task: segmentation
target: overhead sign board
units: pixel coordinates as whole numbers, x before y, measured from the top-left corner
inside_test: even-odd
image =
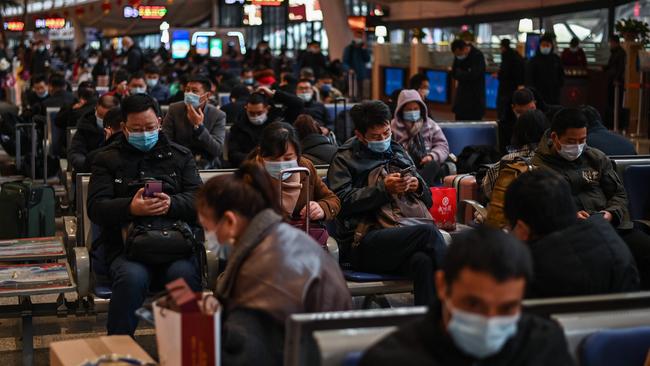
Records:
[[[153,20],[162,19],[166,15],[168,11],[165,6],[138,6],[140,7],[125,6],[123,12],[124,18],[130,18],[153,19]]]

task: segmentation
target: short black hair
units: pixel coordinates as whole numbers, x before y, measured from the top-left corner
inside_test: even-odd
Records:
[[[124,122],[126,122],[128,115],[138,113],[144,112],[150,109],[158,116],[159,115],[157,103],[155,101],[152,97],[146,94],[134,94],[136,95],[131,95],[123,99],[121,107],[122,113],[122,118]]]
[[[524,89],[519,89],[514,92],[512,98],[512,104],[517,105],[526,105],[534,101],[535,101],[535,97],[533,93],[530,89],[526,88],[522,88]]]
[[[570,42],[570,46],[574,47],[579,45],[580,41],[580,39],[576,37],[573,37]]]
[[[304,78],[300,78],[302,79],[298,80],[297,84],[302,83],[309,83],[310,85],[314,85],[312,84],[312,80]]]
[[[511,226],[515,225],[518,219],[530,226],[533,237],[538,239],[556,231],[561,230],[576,223],[577,219],[576,214],[577,208],[572,197],[571,188],[566,180],[548,168],[539,168],[529,172],[524,173],[511,183],[506,192],[504,212]]]
[[[230,100],[234,99],[238,101],[245,101],[249,99],[250,93],[248,87],[242,84],[241,84],[234,86],[230,94]]]
[[[120,106],[119,99],[116,97],[112,95],[104,95],[99,98],[98,103],[100,105],[104,108],[111,109],[115,107],[119,107]]]
[[[124,81],[129,81],[129,75],[127,71],[122,69],[119,69],[113,73],[113,82],[117,84],[118,84]]]
[[[66,87],[66,81],[63,75],[62,75],[58,73],[53,73],[49,78],[49,83],[52,87],[62,89]]]
[[[97,94],[95,90],[96,89],[88,88],[79,88],[77,92],[79,98],[88,101],[94,100],[97,98]]]
[[[241,71],[240,75],[242,75],[249,72],[253,72],[253,70],[249,68],[243,68]]]
[[[454,52],[457,50],[465,48],[467,45],[467,44],[464,40],[460,39],[456,39],[452,42],[451,47],[452,52]]]
[[[422,85],[425,81],[428,81],[428,79],[424,74],[420,73],[419,73],[412,76],[409,81],[409,89],[413,89],[418,90]]]
[[[539,143],[547,129],[550,127],[550,123],[543,112],[539,110],[529,110],[519,117],[514,126],[511,144],[516,147],[522,147],[526,145]]]
[[[540,39],[540,46],[542,42],[548,42],[552,44],[553,44],[555,39],[555,35],[551,33],[545,33]]]
[[[350,111],[350,115],[356,130],[363,134],[365,134],[369,128],[380,125],[383,126],[390,123],[391,116],[389,107],[381,101],[377,100],[372,100],[368,101],[365,101],[352,107]]]
[[[30,85],[32,86],[38,83],[40,83],[42,82],[47,84],[48,82],[46,75],[42,74],[36,74],[32,76],[30,80]]]
[[[301,154],[300,142],[293,126],[285,122],[273,122],[264,129],[260,138],[259,151],[260,156],[274,158],[281,156],[285,153],[289,144],[293,145],[299,157]]]
[[[446,254],[442,267],[447,285],[450,289],[454,281],[458,279],[462,270],[469,269],[488,274],[499,282],[503,282],[507,280],[524,278],[528,281],[532,278],[533,272],[532,259],[528,248],[516,238],[500,230],[483,226],[473,230],[469,230],[455,237]]]
[[[500,45],[501,47],[510,48],[511,43],[510,39],[506,38],[505,38],[500,41]]]
[[[580,108],[583,113],[584,114],[588,124],[587,127],[589,129],[596,127],[602,126],[603,122],[602,121],[602,117],[598,110],[594,107],[590,105],[584,105],[580,107]]]
[[[88,89],[92,89],[95,90],[95,85],[93,81],[85,81],[78,84],[78,90],[84,89],[84,88]]]
[[[212,85],[210,81],[207,77],[200,75],[192,75],[187,82],[188,83],[200,83],[203,87],[206,92],[210,92],[211,90]]]
[[[586,128],[588,123],[586,118],[584,114],[580,109],[576,108],[563,108],[556,113],[553,118],[551,125],[551,131],[556,133],[558,136],[562,136],[568,128]]]
[[[141,71],[137,71],[139,72],[132,73],[128,78],[128,83],[135,79],[145,79],[145,76],[143,72]]]
[[[121,130],[121,122],[124,122],[121,110],[119,107],[115,107],[106,112],[103,120],[103,124],[104,128],[110,128],[113,130]]]
[[[257,104],[264,104],[265,106],[269,105],[269,101],[266,95],[265,94],[256,92],[257,93],[252,93],[248,99],[247,103],[252,105]]]
[[[154,65],[150,65],[145,68],[145,74],[160,74],[160,71],[158,67]]]

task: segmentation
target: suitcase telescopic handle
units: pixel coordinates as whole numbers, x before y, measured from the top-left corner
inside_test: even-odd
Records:
[[[307,195],[306,212],[305,231],[309,234],[310,218],[310,212],[311,192],[310,181],[311,180],[307,179]],[[304,173],[309,179],[310,173],[310,169],[303,167],[296,167],[294,168],[290,168],[281,170],[280,175],[280,180],[286,174]],[[280,184],[280,207],[282,204],[282,184]]]

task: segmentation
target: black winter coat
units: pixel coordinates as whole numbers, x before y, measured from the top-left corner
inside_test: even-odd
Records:
[[[329,115],[326,108],[324,104],[319,102],[312,100],[304,104],[304,108],[303,113],[310,115],[316,121],[323,126],[330,127],[332,126],[332,122],[330,120]]]
[[[588,129],[587,144],[592,147],[597,149],[609,156],[618,155],[636,155],[637,153],[632,143],[626,137],[608,130],[599,120],[593,120],[589,122]]]
[[[454,59],[452,70],[452,77],[458,81],[458,85],[452,111],[456,114],[475,116],[473,118],[482,118],[485,110],[485,79],[486,65],[484,56],[482,52],[472,46],[466,59],[462,60]]]
[[[337,239],[342,252],[340,260],[345,261],[352,243],[354,231],[359,223],[368,215],[373,215],[377,209],[390,202],[391,197],[385,189],[383,182],[373,187],[368,187],[368,177],[372,170],[391,161],[393,165],[404,167],[414,166],[413,162],[409,156],[398,143],[391,141],[391,153],[378,154],[371,151],[355,137],[339,148],[330,165],[328,175],[329,187],[339,198],[341,202],[341,210],[337,218]],[[421,199],[427,207],[431,207],[432,203],[431,192],[424,180],[416,173],[422,189]]]
[[[535,273],[534,281],[529,284],[527,297],[558,297],[603,294],[639,291],[639,275],[633,258],[626,244],[619,236],[611,224],[598,215],[594,215],[585,220],[581,220],[566,229],[553,233],[535,242],[529,244],[534,263]]]
[[[452,366],[541,366],[546,365],[563,366],[574,365],[574,361],[568,352],[568,346],[562,330],[555,322],[524,313],[519,320],[517,334],[507,342],[499,353],[483,360],[478,360],[462,352],[455,344],[453,340],[443,328],[441,313],[440,309],[431,309],[424,319],[416,321],[401,327],[373,346],[366,352],[360,364],[362,366]]]
[[[525,67],[524,61],[521,55],[516,50],[509,48],[506,52],[502,53],[502,60],[498,74],[499,86],[498,92],[500,98],[503,97],[511,98],[513,93],[519,85],[524,85]]]
[[[335,145],[333,145],[327,137],[319,134],[312,134],[305,137],[301,142],[302,151],[303,157],[307,158],[315,165],[325,165],[331,162],[338,149]]]
[[[269,124],[277,120],[281,120],[292,124],[298,115],[303,109],[303,103],[301,99],[294,95],[278,90],[271,101],[272,105],[268,114],[267,121],[262,125],[258,126],[251,124],[245,112],[241,113],[239,118],[236,123],[232,126],[228,140],[228,156],[231,166],[238,167],[258,145],[261,134],[264,128]],[[281,104],[285,108],[278,108],[274,104]]]
[[[534,87],[548,104],[560,104],[560,97],[561,89],[564,83],[564,71],[560,57],[554,53],[547,55],[542,55],[538,48],[537,54],[528,62],[526,69],[526,85],[530,87]]]
[[[130,203],[137,190],[143,187],[143,178],[154,178],[163,182],[163,192],[171,196],[171,206],[165,218],[184,221],[192,225],[196,225],[196,212],[194,197],[202,182],[198,174],[191,150],[169,141],[162,131],[160,133],[158,143],[148,152],[142,152],[131,145],[123,135],[114,143],[103,149],[94,159],[89,187],[87,210],[90,220],[102,228],[100,237],[93,246],[105,245],[106,262],[109,263],[122,253],[123,245],[121,229],[137,219],[130,212]]]
[[[97,125],[94,112],[87,114],[80,119],[77,127],[77,131],[73,137],[67,154],[69,162],[77,173],[82,173],[89,172],[89,168],[86,163],[86,160],[89,153],[103,146],[105,138],[104,134],[104,130]]]

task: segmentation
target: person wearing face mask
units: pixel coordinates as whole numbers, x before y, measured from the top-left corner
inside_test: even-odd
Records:
[[[361,361],[360,366],[402,365],[407,366],[455,366],[488,365],[497,366],[516,365],[539,366],[548,365],[567,366],[574,365],[563,331],[557,323],[522,311],[522,303],[527,283],[533,279],[533,266],[529,250],[517,239],[499,230],[482,227],[457,236],[449,247],[442,269],[436,273],[437,294],[441,306],[432,306],[423,319],[402,326],[366,351]]]
[[[451,76],[457,80],[458,84],[454,101],[453,110],[456,120],[481,121],[485,111],[485,77],[486,67],[485,58],[482,52],[475,48],[472,44],[460,39],[457,39],[450,45],[455,57],[452,67]]]
[[[579,219],[584,220],[594,215],[600,215],[614,227],[626,243],[635,258],[640,274],[642,289],[650,289],[650,236],[635,228],[629,216],[628,201],[625,189],[609,158],[603,152],[587,145],[587,120],[583,112],[576,108],[565,108],[554,115],[550,130],[546,132],[539,144],[532,161],[533,165],[550,169],[558,173],[566,179],[570,185],[574,201],[578,210],[576,214]]]
[[[332,124],[329,117],[329,114],[324,104],[316,100],[314,89],[310,81],[306,79],[302,79],[297,83],[296,90],[296,95],[303,100],[304,106],[303,113],[310,115],[319,123],[324,126],[331,126]]]
[[[577,296],[639,291],[639,276],[634,259],[625,243],[618,235],[613,227],[599,215],[594,215],[584,220],[579,220],[576,216],[577,209],[573,201],[566,198],[571,196],[571,187],[562,177],[547,169],[536,169],[521,175],[511,183],[506,192],[504,212],[515,236],[527,244],[533,258],[536,278],[528,284],[527,298]]]
[[[587,69],[587,61],[585,53],[583,49],[579,47],[580,41],[577,37],[573,37],[570,42],[570,47],[563,50],[561,57],[562,63],[565,68],[574,68]]]
[[[141,71],[130,75],[128,79],[127,86],[129,95],[143,94],[147,94],[147,83],[145,79],[145,74]]]
[[[428,110],[418,90],[402,90],[399,95],[396,110],[391,125],[394,140],[400,144],[407,152],[417,167],[419,173],[428,185],[432,186],[440,181],[441,166],[446,160],[449,155],[449,146],[447,140],[438,124],[432,119],[428,117]]]
[[[45,44],[41,39],[35,42],[31,55],[29,67],[29,70],[32,75],[39,74],[45,74],[48,72],[50,59],[50,55]]]
[[[554,51],[554,35],[545,34],[540,39],[540,44],[536,54],[528,63],[526,67],[526,86],[535,88],[540,94],[545,102],[549,104],[560,104],[560,96],[562,87],[564,83],[564,70],[561,59]]]
[[[69,162],[76,173],[86,173],[90,171],[87,162],[87,157],[90,152],[104,145],[105,137],[104,124],[103,120],[107,112],[111,109],[119,106],[119,100],[112,96],[103,95],[97,102],[95,110],[83,116],[79,121],[77,125],[77,131],[73,137],[70,146],[67,156]]]
[[[153,97],[160,104],[165,104],[170,96],[169,87],[161,82],[160,77],[160,73],[157,67],[152,65],[145,69],[145,75],[147,87],[147,93]]]
[[[281,207],[285,215],[292,220],[304,220],[308,212],[311,221],[329,221],[334,219],[340,210],[340,200],[323,182],[318,176],[316,170],[310,160],[302,157],[301,146],[295,131],[291,125],[283,122],[274,122],[265,128],[262,134],[259,146],[253,160],[264,166],[266,170],[273,179],[274,187],[282,186],[282,198]],[[311,173],[309,177],[299,174],[295,174],[287,176],[280,176],[282,170],[296,167],[304,167],[309,169]],[[307,197],[312,198],[308,206],[306,201]],[[304,181],[309,178],[309,182]]]
[[[87,208],[90,220],[101,228],[99,237],[93,244],[94,250],[103,250],[104,255],[98,259],[104,261],[109,270],[112,294],[108,314],[107,330],[109,335],[134,335],[138,322],[135,310],[141,307],[148,293],[161,291],[165,283],[183,277],[193,291],[201,291],[201,272],[198,252],[203,249],[187,243],[193,250],[173,253],[156,251],[153,246],[146,247],[147,251],[138,255],[125,247],[125,238],[131,238],[132,232],[131,227],[150,224],[176,223],[192,227],[197,225],[194,197],[201,183],[191,150],[170,141],[160,129],[161,122],[157,112],[154,99],[146,95],[139,94],[125,98],[122,103],[123,134],[95,156],[92,166],[92,175],[89,183]],[[162,191],[145,196],[144,182],[153,179],[162,182]]]
[[[255,87],[255,82],[253,70],[244,68],[241,73],[240,78],[241,83],[247,86],[251,87]]]
[[[85,166],[83,172],[91,173],[93,162],[97,154],[102,151],[102,149],[121,138],[122,132],[122,115],[121,110],[118,106],[109,110],[104,116],[103,120],[104,140],[98,148],[89,152],[86,158]]]
[[[294,94],[287,93],[280,90],[273,91],[267,88],[260,87],[256,92],[250,95],[239,118],[231,128],[228,143],[228,156],[230,165],[236,167],[240,165],[258,145],[264,128],[272,122],[280,120],[287,122],[292,123],[303,110],[303,101]],[[276,105],[282,105],[282,108],[277,107]]]
[[[340,90],[333,86],[334,79],[332,75],[328,73],[324,73],[319,77],[315,87],[317,89],[319,101],[323,103],[334,103],[338,98],[342,98],[343,94]]]
[[[401,145],[392,140],[389,109],[382,101],[367,101],[354,106],[349,113],[354,123],[355,136],[341,146],[331,162],[328,174],[329,187],[335,192],[341,201],[341,211],[337,217],[337,237],[342,265],[364,272],[399,274],[413,279],[415,305],[427,305],[435,301],[433,275],[441,262],[446,250],[445,242],[425,209],[425,214],[421,210],[432,205],[431,193],[427,184],[417,172],[414,163]],[[413,214],[409,215],[399,210],[398,224],[392,224],[379,214],[389,207],[398,207],[397,201],[410,202]]]
[[[207,102],[211,95],[211,82],[204,76],[193,76],[188,81],[185,87],[184,101],[171,104],[164,120],[162,128],[168,138],[172,141],[190,149],[196,158],[199,169],[211,169],[220,168],[225,138],[226,114]]]
[[[355,95],[356,99],[363,100],[368,94],[368,88],[366,88],[367,81],[370,77],[367,66],[371,59],[371,55],[364,41],[364,35],[363,31],[355,31],[352,41],[349,45],[345,47],[342,60],[344,67],[348,70],[353,71],[357,85],[356,89],[358,95]]]
[[[524,86],[525,62],[521,55],[516,50],[511,47],[511,43],[509,39],[503,39],[500,44],[501,56],[501,62],[497,76],[499,81],[497,101],[497,115],[499,127],[499,137],[501,151],[505,151],[505,146],[509,143],[512,133],[512,129],[517,117],[513,115],[512,107],[513,101],[513,93]]]
[[[422,73],[418,73],[411,77],[409,81],[409,89],[416,90],[419,94],[422,101],[426,102],[430,92],[430,83],[426,75]]]
[[[316,41],[312,41],[308,43],[306,52],[303,52],[300,56],[298,60],[298,64],[300,69],[307,67],[313,70],[315,78],[318,78],[325,70],[327,66],[328,62],[327,57],[323,54],[321,50],[320,43]]]
[[[199,191],[197,197],[198,215],[206,236],[206,248],[216,251],[228,246],[230,253],[224,273],[219,277],[215,294],[223,306],[221,360],[224,365],[260,365],[279,366],[283,365],[284,327],[287,319],[291,314],[347,310],[351,308],[351,298],[341,271],[335,260],[302,231],[283,222],[282,213],[278,203],[279,192],[275,189],[271,179],[262,166],[254,162],[245,162],[236,173],[211,178]]]

